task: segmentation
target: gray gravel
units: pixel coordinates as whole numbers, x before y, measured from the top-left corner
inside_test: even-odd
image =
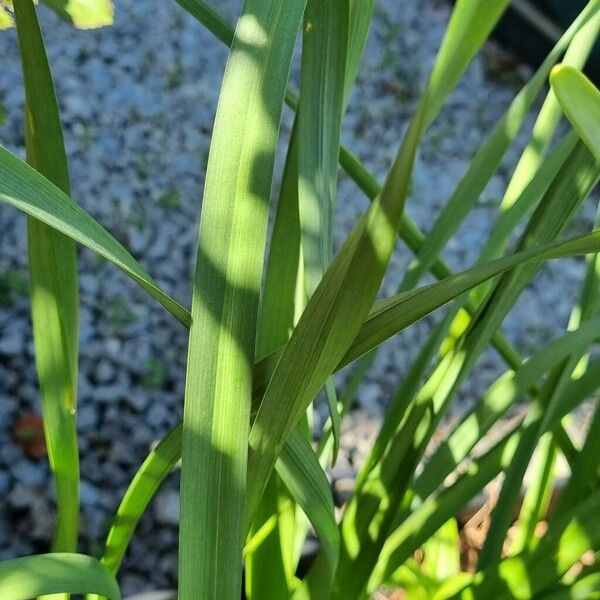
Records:
[[[116,5],[116,26],[98,31],[76,32],[40,8],[63,115],[74,198],[128,247],[172,296],[189,306],[200,200],[211,129],[226,51],[173,2],[121,0]],[[127,484],[153,442],[180,418],[187,342],[185,331],[121,273],[86,250],[80,252],[81,292],[81,366],[79,405],[82,464],[82,551],[98,553],[110,519]],[[39,410],[26,291],[26,241],[23,217],[11,208],[0,206],[0,494],[5,498],[0,515],[0,560],[49,548],[54,512],[49,471],[44,461],[31,461],[11,440],[12,426],[21,413]],[[345,122],[344,139],[381,179],[385,175],[429,69],[448,18],[448,7],[439,0],[404,0],[381,0],[360,78]],[[478,58],[428,135],[418,158],[408,211],[426,229],[452,190],[476,148],[512,98],[519,73],[509,73],[501,80],[487,77],[485,60]],[[431,318],[386,344],[359,395],[358,406],[344,425],[342,456],[333,477],[336,496],[347,497],[356,467],[364,457],[380,423],[383,407],[436,319]],[[120,577],[125,594],[174,586],[176,572],[177,474],[173,476],[142,520]],[[505,324],[506,334],[526,352],[564,327],[583,270],[581,260],[545,267]],[[0,86],[0,101],[7,115],[0,128],[0,142],[23,156],[23,100],[15,33],[0,33],[0,54],[4,57]],[[448,247],[446,257],[455,269],[472,264],[489,228],[493,205],[502,195],[510,168],[517,155],[514,151],[486,191],[470,219]],[[336,239],[339,243],[367,204],[351,182],[341,177]],[[500,371],[499,359],[488,352],[460,394],[462,400],[473,399]],[[411,256],[400,246],[383,290],[392,294]],[[220,7],[233,17],[240,2],[222,0]],[[591,205],[578,227],[588,227],[594,211]],[[289,130],[288,113],[283,128]]]

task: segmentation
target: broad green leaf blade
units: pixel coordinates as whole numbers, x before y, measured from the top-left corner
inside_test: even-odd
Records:
[[[113,24],[113,6],[111,0],[42,0],[45,4],[57,13],[63,19],[73,24],[76,28],[83,29],[92,29],[107,26]]]
[[[379,288],[393,249],[396,234],[402,215],[418,144],[427,126],[434,118],[501,12],[506,2],[497,2],[484,11],[477,10],[473,14],[469,8],[473,3],[460,1],[456,7],[452,31],[462,31],[463,19],[474,19],[472,29],[479,32],[462,45],[445,40],[423,101],[409,127],[381,194],[355,228],[330,267],[309,302],[276,368],[250,433],[248,515],[252,515],[262,493],[262,488],[287,435],[349,347]],[[282,411],[282,397],[288,406]]]
[[[96,559],[84,555],[64,553],[45,554],[14,559],[0,563],[0,597],[4,600],[29,600],[37,596],[61,593],[86,594],[98,594],[110,600],[120,600],[121,596],[118,585],[112,575]]]
[[[264,357],[286,344],[296,321],[297,305],[296,298],[301,297],[302,307],[305,302],[305,287],[302,283],[302,266],[300,255],[300,230],[298,210],[298,190],[297,157],[298,147],[297,126],[294,122],[290,139],[275,215],[264,279],[257,337],[257,357]],[[250,600],[265,595],[272,597],[283,597],[288,595],[293,583],[298,559],[295,540],[297,532],[295,515],[296,505],[275,472],[270,480],[252,525],[251,536],[276,515],[276,520],[269,534],[262,539],[260,544],[245,554],[245,582],[246,594]]]
[[[75,552],[77,548],[79,513],[79,461],[76,422],[78,352],[78,283],[75,245],[73,241],[50,227],[30,217],[28,221],[28,235],[32,317],[35,348],[35,358],[41,394],[46,442],[57,495],[58,521],[54,536],[53,550],[57,552]],[[26,96],[26,140],[27,160],[30,165],[68,194],[69,180],[66,155],[56,95],[33,0],[14,0],[13,4],[20,49]]]
[[[85,246],[114,264],[123,271],[169,311],[176,318],[184,325],[189,325],[190,319],[189,312],[162,291],[152,279],[123,246],[67,195],[49,181],[0,145],[0,201],[11,205]]]
[[[307,576],[293,595],[294,600],[304,598],[328,600],[337,563],[339,550],[339,535],[334,515],[334,505],[329,483],[309,442],[300,431],[296,428],[289,437],[276,465],[277,472],[280,476],[313,525],[321,543],[321,549]]]
[[[209,4],[203,0],[177,0],[179,4],[208,29],[216,37],[229,47],[233,38],[233,30]],[[381,188],[373,176],[343,144],[340,148],[340,164],[371,202],[380,194]],[[405,212],[403,213],[398,231],[398,235],[412,251],[416,252],[426,238],[424,234]],[[366,36],[368,32],[368,26],[366,22],[372,13],[374,6],[373,0],[366,2],[356,0],[351,9],[351,30]],[[349,86],[355,75],[360,54],[359,48],[366,43],[366,39],[362,40],[351,36],[348,60],[346,85]],[[499,331],[493,338],[494,344],[509,366],[517,366],[520,362],[518,353],[502,335]],[[453,273],[442,259],[438,257],[431,266],[431,271],[439,280]],[[286,102],[291,108],[296,109],[298,102],[296,95],[288,88],[286,95]],[[571,40],[576,30],[570,27],[568,33],[563,36],[561,49],[565,48]],[[599,0],[593,0],[594,5]],[[470,311],[475,309],[468,307]]]
[[[351,92],[353,86],[358,74],[362,58],[367,41],[369,31],[375,7],[375,0],[349,0],[349,19],[348,46],[346,58],[346,71],[344,89],[344,107],[347,105]]]
[[[422,565],[422,569],[426,575],[437,581],[443,581],[448,578],[454,576],[460,572],[460,543],[458,529],[456,519],[452,518],[445,523],[422,547],[424,556]]]
[[[304,20],[300,97],[298,112],[298,192],[303,257],[306,272],[307,294],[311,297],[333,257],[333,214],[335,202],[343,104],[346,58],[348,42],[349,12],[348,0],[308,0]]]
[[[297,162],[298,147],[297,126],[293,125],[279,197],[276,209],[265,272],[257,339],[257,357],[263,358],[286,344],[296,321],[296,297],[300,294],[305,295],[304,289],[298,290],[301,267],[300,248],[301,240],[298,203],[298,177]]]
[[[583,74],[571,66],[559,65],[552,70],[550,81],[553,89],[564,112],[578,134],[595,156],[600,160],[600,93],[590,81]]]
[[[333,257],[333,220],[336,197],[339,150],[344,101],[345,72],[349,39],[349,0],[308,0],[304,17],[300,97],[297,122],[298,146],[298,197],[301,238],[307,296],[311,297]],[[339,445],[339,415],[337,411],[337,398],[333,382],[327,380],[325,388],[331,419],[334,424],[334,461]]]
[[[237,600],[241,592],[242,553],[244,536],[244,507],[246,484],[247,445],[252,395],[252,375],[259,294],[264,255],[273,168],[281,114],[294,45],[305,4],[300,0],[285,3],[281,0],[247,0],[240,16],[226,69],[214,127],[202,206],[197,264],[194,284],[183,422],[179,567],[179,593],[181,600],[220,598]]]

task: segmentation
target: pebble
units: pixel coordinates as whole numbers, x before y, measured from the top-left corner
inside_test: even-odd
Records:
[[[34,463],[26,459],[22,459],[12,466],[12,471],[14,476],[17,480],[25,485],[32,486],[40,485],[45,481],[46,475],[46,470],[42,463]]]
[[[25,348],[25,341],[22,335],[16,332],[0,336],[0,353],[10,357],[13,356],[17,356],[23,353]]]
[[[97,487],[91,483],[87,481],[82,479],[80,483],[80,499],[82,507],[94,507],[98,505],[100,501],[100,493]]]
[[[164,525],[171,525],[176,526],[179,522],[179,494],[173,490],[165,490],[160,492],[155,501],[154,508],[154,513],[158,522]]]

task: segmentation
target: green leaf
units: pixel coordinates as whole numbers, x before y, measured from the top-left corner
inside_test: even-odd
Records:
[[[297,122],[298,148],[298,198],[302,251],[305,272],[306,290],[308,297],[312,295],[333,257],[333,220],[337,185],[338,161],[342,120],[344,104],[345,71],[349,38],[349,0],[308,0],[304,17],[300,97]],[[333,382],[327,380],[325,388],[334,434],[334,461],[339,443],[339,415],[337,411],[337,399]]]
[[[13,17],[6,7],[0,4],[0,31],[14,27],[14,21]]]
[[[514,171],[500,206],[500,211],[506,211],[511,207],[523,192],[543,162],[561,116],[560,106],[552,90],[550,90],[540,110],[532,131],[529,142],[524,150]],[[563,59],[564,63],[579,68],[584,66],[596,42],[600,25],[600,13],[597,9],[600,5],[596,2],[588,2],[586,6],[561,38],[567,38],[573,31],[577,31],[570,44]],[[557,57],[555,53],[552,62],[556,62]]]
[[[105,549],[101,561],[111,574],[116,575],[124,557],[127,548],[140,519],[162,483],[181,458],[181,438],[182,424],[180,423],[172,429],[168,433],[149,454],[133,478],[117,510],[107,537]]]
[[[346,85],[348,89],[359,67],[358,62],[367,40],[355,36],[361,35],[366,36],[368,32],[368,22],[374,8],[374,0],[352,0],[351,11],[351,34],[349,43]],[[226,45],[230,45],[233,38],[233,31],[220,15],[204,0],[176,0],[179,4],[201,23],[216,37]],[[340,164],[372,202],[380,193],[381,189],[377,181],[349,150],[342,145],[340,149]],[[426,238],[423,233],[407,214],[403,213],[398,231],[399,236],[415,253]],[[520,361],[517,353],[499,331],[494,337],[494,344],[511,367],[517,365]],[[453,273],[442,259],[438,258],[432,265],[431,271],[439,280]],[[298,102],[296,95],[288,88],[285,100],[289,106],[296,110]],[[571,27],[562,40],[561,50],[570,42],[576,30]],[[598,0],[593,0],[595,7]],[[368,365],[362,367],[367,370]]]
[[[436,581],[442,581],[455,575],[460,572],[460,543],[456,519],[453,518],[447,521],[422,547],[424,556],[423,558],[422,569],[424,573]]]
[[[307,576],[293,595],[294,600],[305,598],[328,600],[338,559],[339,545],[339,535],[334,515],[334,505],[329,483],[308,441],[300,431],[296,428],[289,437],[276,465],[277,471],[286,485],[313,525],[321,543],[321,548]]]
[[[298,194],[303,256],[305,265],[308,297],[312,295],[332,259],[333,251],[333,214],[335,202],[344,92],[346,53],[348,42],[349,12],[348,0],[308,0],[304,19],[300,98],[298,109]]]
[[[344,545],[342,550],[338,575],[346,590],[350,578],[358,579],[357,574],[362,571],[364,577],[370,570],[380,551],[411,478],[445,409],[518,296],[538,268],[530,263],[513,270],[496,281],[493,292],[479,312],[461,342],[442,358],[417,395],[388,449],[369,481],[353,499],[345,513],[342,521]],[[538,211],[533,217],[522,238],[519,248],[524,249],[533,244],[554,239],[596,182],[600,169],[583,144],[579,144],[556,177]]]
[[[432,494],[435,484],[431,485],[430,466],[426,466],[422,476],[415,481],[414,490],[416,497],[426,498],[417,508],[401,510],[396,520],[396,529],[388,537],[369,585],[370,591],[385,582],[397,568],[401,565],[448,519],[456,515],[484,486],[512,463],[519,439],[520,423],[516,423],[493,447],[467,465],[466,472],[458,474],[457,480],[448,487],[442,486]],[[575,408],[600,386],[600,375],[591,369],[585,377],[573,383],[564,393],[565,401],[558,407],[544,427],[545,433],[555,429],[563,417]],[[527,363],[513,382],[522,393],[529,387],[531,380],[537,376],[537,367],[529,369]],[[543,368],[543,358],[547,356],[557,360],[566,340],[561,339],[536,355],[535,360]],[[462,460],[460,454],[455,458],[442,451],[442,455],[455,467]],[[437,479],[440,486],[446,476],[442,474]],[[499,379],[498,383],[511,377],[509,373]],[[570,338],[569,345],[575,341]]]
[[[53,541],[53,550],[59,552],[75,552],[77,548],[79,513],[79,461],[76,422],[78,352],[78,277],[74,242],[50,227],[30,217],[28,221],[28,234],[32,316],[37,373],[41,392],[45,435],[50,463],[56,488],[58,508],[58,522]],[[66,155],[57,101],[40,27],[32,0],[14,0],[13,4],[21,55],[26,97],[26,139],[27,161],[34,168],[68,194],[69,180]]]
[[[30,600],[34,597],[60,593],[87,594],[95,593],[112,600],[120,600],[121,597],[117,583],[110,573],[95,559],[84,555],[64,553],[37,555],[14,559],[0,563],[0,597],[4,600]]]
[[[252,515],[260,498],[265,481],[284,442],[294,425],[349,347],[373,301],[380,285],[393,249],[396,233],[402,214],[418,144],[427,124],[432,121],[496,19],[500,16],[504,2],[484,3],[489,10],[479,10],[479,1],[474,14],[469,8],[474,3],[458,2],[450,29],[456,35],[463,32],[463,19],[475,19],[472,30],[477,32],[461,45],[446,39],[422,103],[410,125],[381,194],[355,228],[334,260],[308,304],[274,372],[250,434],[248,501],[247,514]],[[282,407],[282,397],[287,405]]]
[[[458,464],[465,459],[478,442],[504,414],[542,378],[544,374],[566,359],[577,347],[591,342],[600,338],[600,317],[596,317],[573,331],[566,333],[538,351],[535,355],[529,358],[518,370],[505,373],[492,384],[474,408],[462,418],[460,423],[449,433],[447,439],[442,442],[427,462],[424,471],[415,481],[414,488],[417,499],[423,500],[437,488]]]
[[[376,5],[375,0],[348,0],[349,8],[349,21],[348,44],[346,59],[346,69],[344,91],[344,107],[347,105],[351,91],[357,76],[366,44],[374,10]]]
[[[449,585],[449,594],[443,590],[436,596],[436,600],[448,599],[481,600],[493,597],[501,600],[528,599],[549,588],[558,581],[569,568],[578,561],[587,550],[597,547],[600,542],[600,527],[598,523],[597,514],[600,507],[600,489],[597,489],[581,503],[562,514],[556,527],[548,531],[533,552],[504,560],[475,575],[471,584],[457,591]]]
[[[563,53],[570,41],[569,53],[577,52],[573,59],[581,65],[592,47],[589,41],[594,39],[600,20],[600,13],[592,21],[587,21],[600,4],[594,2],[589,4],[568,30],[563,35],[530,80],[513,100],[505,113],[473,158],[466,173],[443,208],[412,262],[401,285],[401,289],[411,289],[432,266],[442,250],[473,207],[519,132],[528,113],[544,84],[552,67]],[[525,150],[513,176],[505,197],[511,199],[503,202],[502,208],[508,208],[524,190],[543,159],[544,152],[542,146],[550,142],[559,117],[558,107],[553,97],[549,97],[542,110],[532,134],[532,141]],[[574,35],[583,25],[583,30]],[[515,182],[520,182],[517,189]]]
[[[600,93],[590,81],[583,74],[572,67],[564,65],[558,65],[552,70],[550,81],[553,89],[564,112],[578,134],[595,156],[600,160]]]
[[[113,24],[113,6],[111,0],[42,0],[45,4],[57,13],[61,18],[73,24],[76,28],[83,29],[92,29],[107,26]]]
[[[448,454],[459,461],[460,439],[468,440],[474,431],[463,431],[481,426],[484,430],[503,413],[511,402],[532,385],[550,366],[569,354],[574,344],[595,338],[597,321],[590,321],[578,330],[569,333],[554,342],[525,364],[520,372],[501,377],[490,392],[489,398],[478,411],[453,433],[447,443],[443,444],[432,460],[442,463],[440,467],[433,468],[433,462],[416,482],[415,489],[418,497],[425,498],[441,483],[450,470],[444,470],[449,464],[453,467],[456,463],[448,459]],[[130,539],[138,522],[151,499],[181,457],[181,437],[182,427],[181,422],[167,434],[145,460],[129,487],[119,507],[108,537],[103,562],[113,573],[117,571]],[[433,284],[439,291],[448,287],[448,294],[462,293],[471,286],[485,281],[487,277],[526,261],[558,258],[600,250],[600,231],[568,241],[549,245],[542,249],[533,249],[518,255],[496,261],[491,268],[486,265],[477,267],[476,273],[455,275],[453,280]],[[572,384],[564,394],[576,404],[591,394],[600,384],[600,369],[591,369],[588,373]],[[255,384],[254,403],[258,406],[264,385],[264,381],[269,379],[275,359],[255,365]],[[412,313],[411,305],[420,306],[422,302],[417,293],[412,292],[399,295],[408,299],[408,305],[398,301],[390,307],[403,320],[406,310]],[[377,321],[378,317],[376,312],[373,323],[366,322],[365,327],[378,328]],[[381,330],[381,342],[388,333],[387,328]],[[428,287],[422,289],[431,293],[431,297],[439,297]],[[286,452],[293,453],[295,446],[290,446]],[[461,287],[454,287],[462,278]],[[339,363],[338,368],[344,367],[346,363]],[[373,342],[379,338],[368,336]],[[278,357],[278,353],[268,358]]]
[[[300,257],[300,229],[298,209],[298,190],[297,157],[298,148],[297,127],[295,122],[290,139],[275,215],[264,279],[261,301],[257,339],[257,357],[267,356],[287,342],[301,308],[305,303],[305,287],[303,283],[303,268]],[[287,596],[294,580],[297,562],[295,537],[297,531],[295,515],[296,506],[278,475],[273,473],[250,531],[250,537],[277,513],[277,519],[271,531],[256,548],[245,554],[246,594],[250,599],[265,595],[273,597]]]
[[[264,256],[272,175],[280,119],[295,40],[305,5],[304,1],[248,0],[239,19],[225,74],[214,127],[203,199],[198,254],[194,283],[183,424],[182,452],[179,593],[182,600],[194,598],[239,598],[241,590],[242,556],[244,529],[247,447],[252,391],[252,372],[259,293]]]
[[[0,145],[0,200],[13,206],[88,248],[113,263],[135,281],[182,323],[187,326],[190,321],[189,312],[162,291],[152,279],[123,246],[67,195],[45,178]]]

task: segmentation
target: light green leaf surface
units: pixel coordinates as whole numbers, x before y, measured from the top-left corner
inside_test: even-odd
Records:
[[[79,29],[92,29],[112,25],[113,21],[113,6],[111,0],[42,0],[45,4],[57,13],[60,17],[69,22]]]
[[[393,248],[396,232],[400,223],[418,143],[427,126],[433,119],[505,6],[504,2],[484,3],[489,10],[481,11],[478,3],[459,2],[450,25],[450,32],[443,45],[422,103],[408,130],[381,194],[351,234],[317,288],[284,351],[268,387],[250,434],[248,514],[252,515],[261,494],[265,479],[293,426],[350,345],[378,290]],[[461,45],[452,37],[464,32],[464,23],[473,18],[478,27],[472,26],[467,42]],[[282,409],[281,398],[286,399],[287,409]]]
[[[197,263],[194,281],[184,409],[182,451],[179,583],[179,600],[219,598],[237,600],[241,592],[242,554],[244,536],[244,504],[246,493],[247,442],[250,418],[256,327],[274,161],[281,114],[295,40],[305,5],[303,1],[247,0],[240,16],[226,69],[214,127],[203,198]]]
[[[0,4],[0,31],[14,27],[14,20],[12,14],[8,11],[6,7]]]
[[[306,599],[325,600],[329,598],[339,552],[339,535],[334,515],[334,506],[329,483],[314,452],[305,436],[296,428],[289,437],[276,465],[277,472],[296,501],[302,508],[313,525],[321,543],[320,550],[306,577],[293,595],[294,600]]]
[[[579,135],[596,157],[600,161],[600,93],[590,81],[583,74],[572,67],[558,64],[552,71],[550,79],[552,87],[564,112]]]
[[[127,250],[107,231],[68,196],[49,181],[0,145],[0,201],[11,205],[67,236],[115,264],[160,303],[184,325],[189,325],[190,320],[189,312],[163,292]]]
[[[111,600],[121,600],[119,588],[114,578],[96,559],[84,555],[63,553],[36,555],[11,560],[0,563],[0,597],[4,600],[30,600],[36,596],[64,593],[82,594],[95,593]]]
[[[78,277],[74,242],[50,227],[30,217],[28,221],[28,238],[32,317],[37,371],[41,394],[46,443],[57,495],[58,521],[54,536],[53,550],[59,552],[73,552],[77,551],[79,516],[79,457],[76,424],[78,351]],[[65,192],[69,194],[69,179],[66,155],[56,95],[33,0],[14,0],[13,4],[20,49],[26,96],[25,138],[28,163]]]

